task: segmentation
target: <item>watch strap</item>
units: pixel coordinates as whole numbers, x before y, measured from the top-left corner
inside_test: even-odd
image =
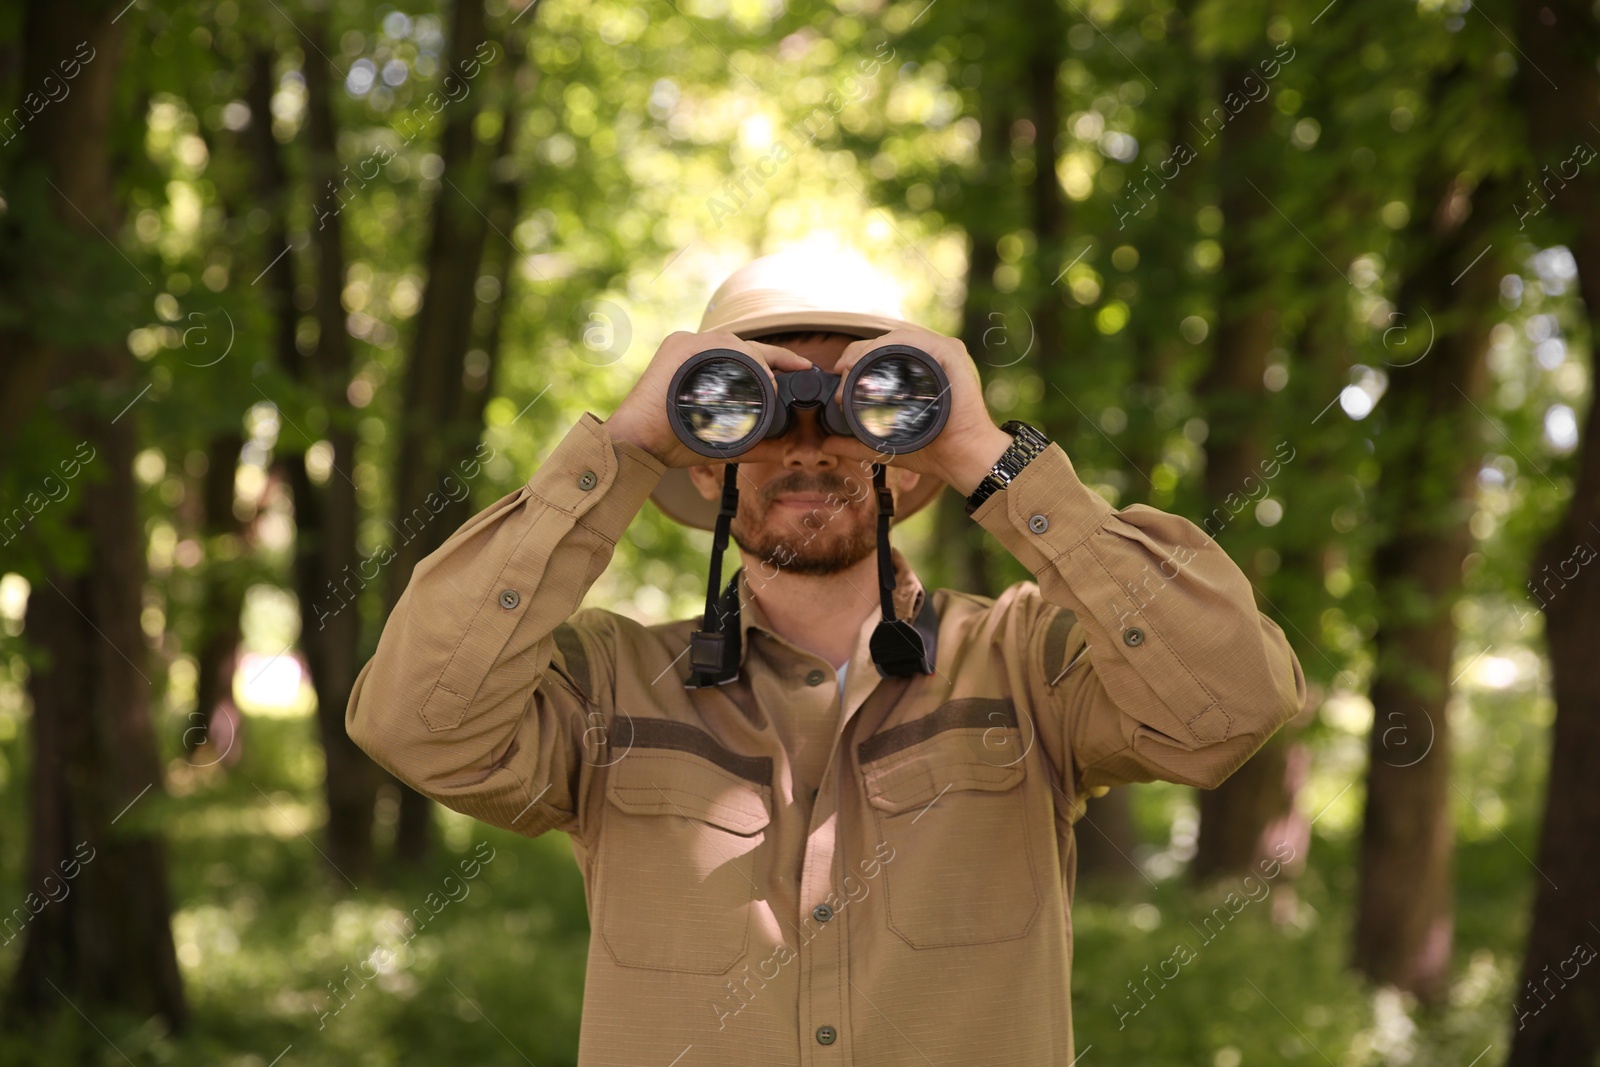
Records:
[[[971,516],[994,492],[1007,488],[1033,458],[1042,453],[1051,443],[1049,438],[1036,428],[1019,420],[1009,420],[1001,425],[1001,429],[1013,436],[1012,442],[967,500],[966,513]]]

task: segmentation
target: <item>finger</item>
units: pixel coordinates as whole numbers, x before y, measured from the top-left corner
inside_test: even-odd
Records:
[[[694,353],[721,348],[741,352],[749,356],[765,369],[774,382],[776,371],[805,370],[813,364],[784,348],[745,339],[727,331],[709,331],[704,333],[693,335],[694,345],[691,353],[683,358],[690,358]]]
[[[940,336],[923,329],[898,328],[877,337],[859,340],[846,346],[834,368],[834,373],[838,374],[841,380],[835,394],[836,399],[841,405],[844,401],[844,381],[856,363],[880,348],[895,344],[909,345],[925,351],[929,350],[930,338]],[[937,356],[930,352],[930,357],[937,361]]]
[[[875,338],[854,342],[846,347],[835,364],[832,372],[839,377],[839,383],[835,390],[834,400],[842,406],[845,398],[845,383],[853,367],[863,357],[881,345],[881,339]]]
[[[863,339],[852,342],[845,347],[835,365],[833,373],[838,374],[842,380],[859,360],[869,353],[886,344],[893,343],[893,336],[903,331],[892,331],[878,337]],[[839,396],[842,400],[842,391]]]
[[[778,371],[801,371],[810,369],[814,364],[808,359],[780,346],[766,344],[758,341],[747,341],[743,343],[754,357],[763,362],[771,369]]]

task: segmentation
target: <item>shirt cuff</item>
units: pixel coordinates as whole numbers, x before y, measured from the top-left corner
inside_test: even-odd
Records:
[[[573,517],[614,545],[656,487],[666,467],[658,459],[631,443],[612,440],[603,422],[587,411],[527,481],[529,492],[552,508]]]
[[[1007,488],[994,493],[973,514],[973,518],[992,534],[1034,575],[1077,547],[1101,527],[1115,511],[1110,503],[1080,481],[1068,456],[1059,444],[1053,443],[1024,467]]]

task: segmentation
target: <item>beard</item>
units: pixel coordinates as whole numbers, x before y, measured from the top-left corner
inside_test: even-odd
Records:
[[[855,565],[876,551],[876,507],[866,511],[862,501],[875,501],[870,484],[828,472],[795,471],[772,480],[757,495],[742,494],[739,510],[729,529],[739,548],[783,570],[804,575],[833,575]],[[828,501],[799,516],[792,524],[770,514],[776,497],[790,493],[815,493],[824,495]]]

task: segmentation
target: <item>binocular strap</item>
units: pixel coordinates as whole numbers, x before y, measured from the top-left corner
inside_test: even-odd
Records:
[[[925,593],[921,609],[913,621],[897,619],[892,600],[895,584],[889,539],[890,523],[894,512],[893,497],[886,484],[886,465],[875,463],[873,481],[878,504],[877,537],[877,561],[879,584],[881,619],[870,640],[869,647],[873,662],[881,677],[909,677],[933,673],[938,622],[937,613],[932,606],[932,596]]]
[[[690,647],[691,672],[687,686],[697,688],[726,683],[737,677],[740,652],[739,602],[737,592],[737,572],[722,597],[718,596],[723,556],[728,542],[731,522],[738,508],[738,463],[729,463],[726,467],[721,502],[715,525],[708,577],[706,605],[701,629],[691,636]]]
[[[740,602],[737,571],[718,596],[722,557],[728,543],[730,523],[738,507],[737,464],[729,463],[726,470],[723,495],[715,527],[708,577],[706,609],[700,630],[692,634],[690,644],[690,673],[685,685],[689,688],[702,688],[729,683],[738,677],[741,654]],[[932,596],[926,594],[914,621],[896,619],[892,599],[895,584],[889,541],[889,527],[893,512],[893,499],[886,485],[885,467],[880,464],[875,467],[874,482],[879,508],[877,527],[877,552],[881,618],[869,642],[870,656],[882,677],[909,677],[934,673],[939,619]]]

